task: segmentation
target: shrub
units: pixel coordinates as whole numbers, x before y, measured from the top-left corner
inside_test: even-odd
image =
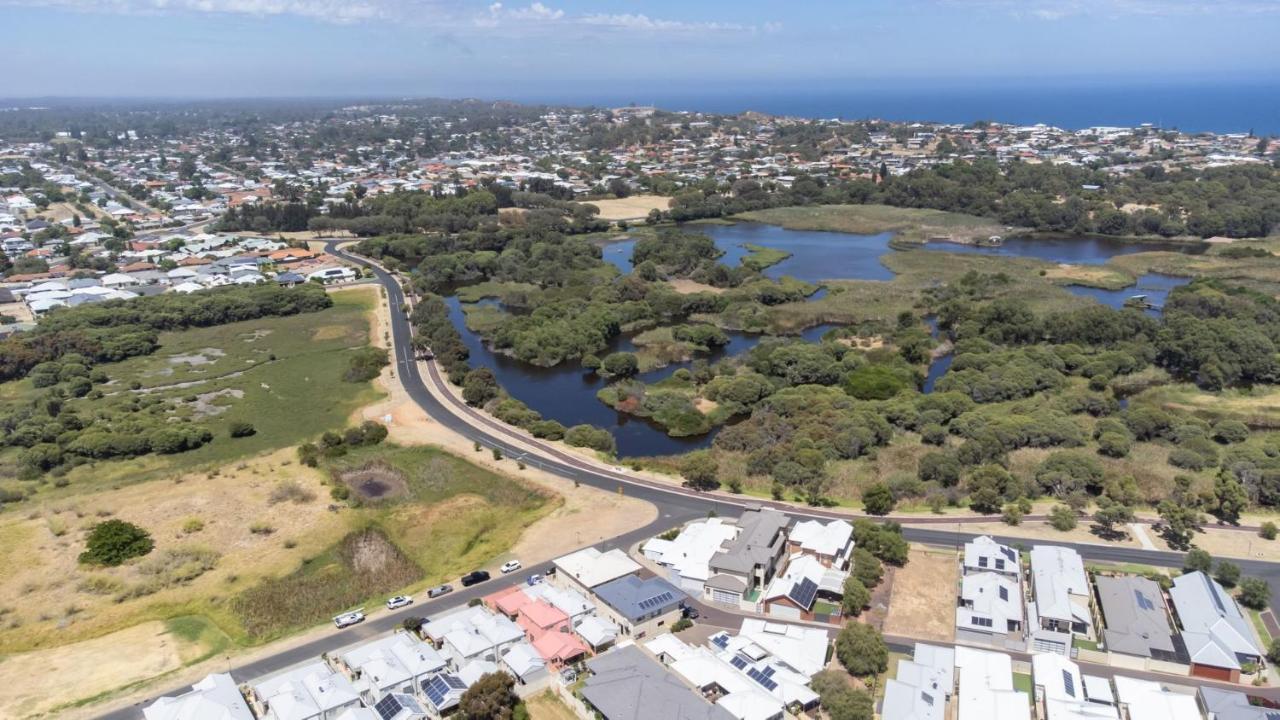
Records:
[[[356,350],[353,354],[343,375],[343,381],[356,383],[369,381],[377,377],[383,368],[389,364],[388,354],[386,350],[374,347],[367,347]]]
[[[1227,419],[1229,420],[1223,420],[1214,425],[1212,429],[1212,437],[1219,442],[1225,444],[1230,444],[1242,442],[1249,437],[1249,428],[1241,421]]]
[[[1238,598],[1241,604],[1251,609],[1260,610],[1265,609],[1270,600],[1270,589],[1266,582],[1257,578],[1245,578],[1239,585],[1239,593]]]
[[[275,532],[275,528],[271,525],[263,521],[258,521],[253,523],[249,526],[249,530],[252,534],[259,535],[269,535]]]
[[[1275,540],[1280,529],[1278,529],[1276,523],[1269,521],[1265,521],[1260,527],[1259,533],[1262,538],[1269,540]]]
[[[239,438],[253,436],[256,432],[254,426],[250,423],[242,421],[234,421],[229,425],[228,433],[231,438]]]
[[[196,517],[192,517],[184,520],[182,527],[182,532],[185,534],[191,534],[202,531],[205,526],[204,521]]]
[[[880,632],[868,624],[857,622],[846,625],[839,634],[836,641],[836,654],[840,661],[851,674],[860,677],[872,676],[887,670],[888,662],[888,649]]]
[[[86,543],[86,549],[79,556],[80,563],[108,566],[117,566],[132,558],[144,556],[154,550],[154,542],[150,534],[144,529],[131,523],[116,519],[95,524],[90,531]]]
[[[1066,532],[1075,528],[1077,524],[1077,517],[1075,512],[1069,507],[1062,505],[1055,505],[1051,510],[1049,516],[1049,523],[1053,528],[1062,532]]]
[[[1168,463],[1174,467],[1196,471],[1203,470],[1208,464],[1203,456],[1192,450],[1185,448],[1176,448],[1170,452],[1168,459]]]
[[[1002,521],[1006,524],[1012,526],[1016,526],[1020,524],[1024,516],[1024,514],[1019,504],[1015,503],[1007,503],[1002,510]]]
[[[605,453],[612,454],[616,449],[616,443],[612,435],[606,430],[585,424],[570,427],[565,433],[564,440],[570,445],[578,447],[587,447]]]
[[[268,498],[268,503],[272,505],[287,501],[301,504],[313,501],[316,496],[314,492],[304,487],[295,481],[289,480],[278,483],[271,492]]]
[[[858,617],[870,604],[871,594],[867,587],[854,576],[849,576],[845,581],[843,588],[842,603],[842,610],[847,616]]]
[[[1099,436],[1098,441],[1099,449],[1099,453],[1106,456],[1116,458],[1126,457],[1129,453],[1131,448],[1131,442],[1128,435],[1120,432],[1106,432]]]
[[[671,632],[680,632],[689,628],[693,625],[692,621],[687,618],[679,618],[671,627]]]
[[[853,567],[853,575],[867,588],[873,588],[880,583],[883,575],[883,566],[879,559],[866,549],[857,546],[852,553]]]
[[[1241,570],[1239,566],[1231,562],[1225,561],[1219,561],[1214,576],[1219,583],[1225,587],[1229,588],[1233,587],[1239,582],[1241,575]]]
[[[865,511],[870,514],[881,516],[886,515],[894,509],[895,502],[893,492],[885,482],[879,482],[870,486],[863,492],[862,497]]]

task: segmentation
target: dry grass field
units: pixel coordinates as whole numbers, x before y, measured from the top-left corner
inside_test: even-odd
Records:
[[[646,195],[634,195],[629,197],[620,199],[595,200],[584,203],[596,206],[600,210],[599,218],[612,221],[622,220],[645,219],[651,210],[656,209],[665,211],[670,207],[671,198],[662,196]]]
[[[955,553],[912,548],[908,564],[894,571],[892,596],[883,630],[884,634],[906,636],[948,642],[954,640],[955,626],[955,598],[959,572]]]

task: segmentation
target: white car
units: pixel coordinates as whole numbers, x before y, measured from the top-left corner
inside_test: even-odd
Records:
[[[359,623],[365,620],[365,614],[361,611],[355,611],[334,617],[333,621],[338,629],[342,629]]]
[[[413,598],[406,596],[394,596],[386,601],[387,608],[393,610],[407,606],[413,603]]]
[[[512,560],[503,564],[500,569],[503,574],[507,574],[523,568],[519,560]]]

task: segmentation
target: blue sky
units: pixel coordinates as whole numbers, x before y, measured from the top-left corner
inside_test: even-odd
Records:
[[[1280,76],[1280,0],[777,0],[468,2],[443,0],[0,0],[7,72],[0,75],[0,97],[60,96],[199,97],[310,95],[422,95],[568,99],[652,93],[815,88],[992,84],[1051,80],[1058,83],[1211,82],[1274,84]]]

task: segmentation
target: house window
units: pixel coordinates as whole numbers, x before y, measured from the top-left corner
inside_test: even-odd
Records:
[[[1005,570],[1005,563],[1003,559],[997,558],[995,561],[996,565],[995,566],[997,570]]]
[[[978,566],[984,568],[988,567],[988,558],[984,556],[978,558]]]
[[[992,619],[988,618],[978,617],[974,616],[970,618],[975,626],[984,627],[988,628],[993,627],[993,623]]]

